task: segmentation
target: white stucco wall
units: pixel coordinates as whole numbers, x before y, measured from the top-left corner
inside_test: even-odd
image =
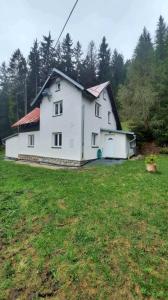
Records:
[[[82,95],[81,91],[65,80],[61,80],[61,90],[56,92],[56,83],[52,84],[49,89],[52,96],[49,101],[45,96],[41,102],[40,109],[40,131],[27,132],[21,133],[16,137],[13,137],[7,140],[6,141],[6,156],[11,157],[18,157],[18,154],[38,155],[46,157],[67,159],[72,160],[81,160],[81,115],[82,99]],[[56,132],[62,132],[62,148],[53,148],[52,139],[52,133]],[[61,100],[63,101],[63,114],[59,116],[53,116],[53,103]],[[35,143],[34,147],[28,147],[28,134],[35,134]]]
[[[6,144],[5,142],[6,148],[5,146],[6,152],[6,157],[17,158],[18,158],[18,154],[36,155],[40,155],[40,132],[38,131],[33,131],[31,132],[21,133],[20,132],[18,136],[12,137],[6,140]],[[32,134],[34,135],[34,147],[29,147],[28,144],[28,135],[29,135]]]
[[[18,158],[18,151],[19,149],[18,144],[19,136],[15,136],[13,137],[12,137],[6,140],[5,143],[5,156],[11,158]]]
[[[107,91],[106,92],[106,100],[103,99],[103,91],[100,95],[100,96],[96,101],[98,103],[101,105],[101,118],[99,118],[95,116],[95,100],[91,100],[91,101],[85,98],[83,98],[83,103],[85,112],[84,115],[84,138],[85,136],[84,143],[84,159],[88,160],[89,159],[93,159],[97,158],[97,152],[98,148],[93,148],[91,144],[91,141],[92,133],[98,133],[98,145],[100,149],[103,146],[100,131],[101,128],[109,130],[116,130],[116,124],[113,112],[112,111],[110,100]],[[108,114],[109,110],[112,113],[111,118],[111,124],[108,124]]]
[[[50,101],[45,97],[41,103],[40,110],[40,132],[41,138],[40,145],[41,143],[40,151],[41,155],[48,157],[68,159],[77,160],[81,160],[81,119],[82,95],[80,90],[79,90],[71,84],[64,80],[61,80],[61,90],[56,93],[56,87],[54,83],[50,88],[50,91],[52,95]],[[62,132],[62,145],[61,149],[52,148],[52,132]],[[53,102],[63,100],[63,115],[53,117]]]

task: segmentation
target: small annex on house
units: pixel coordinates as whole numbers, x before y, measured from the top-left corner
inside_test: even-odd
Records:
[[[104,158],[126,159],[135,154],[136,140],[134,133],[123,131],[122,130],[111,87],[110,82],[106,82],[96,86],[86,89],[80,84],[72,79],[58,69],[54,69],[48,78],[32,103],[32,111],[12,125],[18,132],[4,139],[6,151],[6,158],[14,159],[18,159],[43,163],[74,166],[79,166],[89,161],[103,157]]]

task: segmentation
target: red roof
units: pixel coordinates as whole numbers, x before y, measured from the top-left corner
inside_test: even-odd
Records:
[[[37,123],[40,119],[40,108],[36,108],[29,113],[23,117],[15,123],[11,126],[13,127],[16,127],[22,125],[33,123]]]
[[[98,97],[103,90],[103,89],[109,85],[109,81],[106,82],[98,85],[97,85],[87,89],[87,91],[91,93],[93,96]]]

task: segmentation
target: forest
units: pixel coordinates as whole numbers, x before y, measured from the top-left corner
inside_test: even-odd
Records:
[[[144,141],[155,140],[158,145],[165,146],[168,144],[168,26],[161,15],[157,23],[154,39],[145,27],[138,40],[133,54],[131,60],[125,60],[122,54],[115,49],[112,51],[105,36],[102,39],[101,43],[98,48],[93,40],[89,43],[86,53],[82,50],[82,45],[80,41],[74,44],[71,35],[67,33],[62,42],[55,46],[55,42],[50,33],[42,38],[42,42],[35,39],[29,53],[28,57],[24,57],[20,49],[16,49],[8,62],[3,62],[0,68],[0,141],[6,136],[12,133],[11,128],[11,124],[31,110],[30,104],[54,67],[59,69],[86,87],[89,87],[110,80],[111,82],[116,103],[122,123],[123,129],[133,130],[137,135],[139,141]]]

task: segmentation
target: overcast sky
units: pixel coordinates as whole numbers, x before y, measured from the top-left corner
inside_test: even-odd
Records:
[[[153,37],[160,13],[168,23],[168,0],[79,0],[78,4],[63,35],[69,32],[74,42],[79,39],[85,50],[88,43],[91,39],[95,40],[97,46],[99,45],[103,35],[106,36],[109,44],[112,49],[116,48],[127,58],[131,57],[139,36],[145,25]],[[0,0],[0,10],[1,14],[0,21],[0,62],[7,61],[15,49],[20,48],[24,55],[27,55],[35,37],[39,40],[51,30],[52,38],[57,38],[68,15],[75,1],[76,0]]]

